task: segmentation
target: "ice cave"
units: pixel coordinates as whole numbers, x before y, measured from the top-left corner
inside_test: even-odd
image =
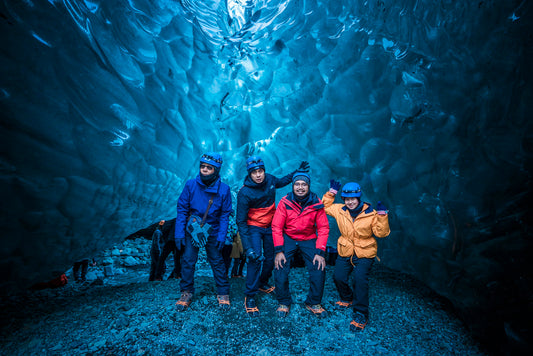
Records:
[[[368,201],[383,201],[390,210],[391,237],[379,242],[379,259],[386,266],[413,276],[452,302],[472,330],[509,339],[527,339],[533,314],[532,235],[530,203],[532,189],[533,125],[527,106],[532,103],[533,2],[522,0],[439,1],[421,0],[83,0],[3,0],[0,4],[0,63],[2,239],[0,265],[3,294],[51,278],[64,271],[78,258],[96,253],[163,218],[175,218],[177,198],[186,180],[197,174],[199,157],[206,151],[218,151],[224,159],[221,176],[236,195],[246,174],[245,159],[251,155],[261,155],[270,174],[281,175],[295,169],[303,159],[310,162],[314,190],[321,197],[331,179],[360,182]]]

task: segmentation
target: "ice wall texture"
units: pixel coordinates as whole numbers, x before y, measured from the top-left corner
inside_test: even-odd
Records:
[[[196,173],[199,155],[206,150],[220,151],[225,160],[221,174],[236,192],[243,180],[245,158],[252,153],[262,155],[271,174],[291,172],[301,160],[311,161],[312,187],[320,196],[331,178],[360,181],[367,201],[382,200],[390,209],[392,235],[380,244],[381,263],[415,275],[459,306],[471,323],[482,311],[493,310],[498,319],[498,328],[518,329],[513,305],[525,305],[531,292],[531,275],[527,270],[532,228],[525,220],[531,188],[532,128],[528,106],[533,100],[530,65],[532,58],[531,3],[526,1],[487,1],[469,2],[416,0],[348,1],[285,0],[169,1],[129,0],[89,1],[2,1],[0,7],[1,45],[0,66],[2,217],[1,284],[27,284],[66,269],[73,260],[106,248],[125,236],[164,217],[172,217],[183,182]]]

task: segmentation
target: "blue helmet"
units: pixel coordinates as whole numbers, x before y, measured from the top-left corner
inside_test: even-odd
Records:
[[[358,183],[353,182],[349,182],[344,185],[341,192],[341,197],[345,198],[348,197],[354,197],[358,198],[362,196],[361,188]]]
[[[265,169],[264,161],[258,156],[251,156],[253,157],[249,157],[246,161],[246,166],[248,173],[250,173],[255,170],[258,169]]]
[[[207,152],[201,156],[200,162],[202,162],[213,166],[219,169],[220,169],[221,166],[223,162],[222,158],[220,154],[215,152]]]

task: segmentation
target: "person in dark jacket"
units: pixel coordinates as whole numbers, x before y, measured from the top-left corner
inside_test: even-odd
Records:
[[[294,172],[279,178],[265,172],[265,163],[259,156],[253,156],[247,159],[246,164],[248,173],[240,190],[237,197],[237,214],[236,219],[244,252],[248,258],[245,295],[245,309],[248,315],[255,317],[260,315],[256,304],[255,297],[259,290],[270,294],[275,288],[269,285],[269,280],[272,275],[274,264],[274,249],[272,235],[271,223],[276,209],[275,204],[276,189],[288,185],[292,180]],[[309,170],[309,164],[305,161],[300,164],[299,171]]]
[[[226,270],[226,274],[228,274],[231,266],[232,258],[231,256],[233,248],[233,242],[237,235],[238,231],[237,226],[235,220],[235,215],[232,210],[230,217],[227,236],[226,238],[225,245],[222,251],[222,256],[225,264]]]
[[[168,279],[174,278],[177,279],[181,278],[181,260],[184,250],[178,250],[175,243],[175,218],[168,221],[161,220],[163,223],[160,230],[163,242],[154,275],[154,280],[158,281],[162,281],[166,270],[166,260],[171,253],[173,253],[174,267]]]
[[[74,262],[73,267],[73,272],[74,278],[76,282],[86,282],[86,277],[88,270],[90,258],[85,258],[78,261]],[[95,263],[93,258],[92,264],[94,267]]]
[[[151,262],[150,272],[149,277],[149,281],[156,281],[156,274],[158,267],[159,262],[165,241],[162,231],[162,227],[166,220],[161,220],[154,231],[152,235],[152,241],[150,250]]]
[[[223,309],[229,309],[230,305],[229,294],[229,282],[226,267],[221,253],[225,245],[230,213],[232,212],[232,200],[229,186],[221,181],[220,174],[222,159],[219,153],[205,153],[200,160],[200,171],[196,178],[187,181],[180,195],[177,206],[177,214],[175,232],[175,238],[177,249],[184,250],[181,273],[182,277],[180,282],[181,296],[176,305],[177,311],[183,311],[188,308],[192,300],[194,292],[194,273],[200,247],[193,245],[193,237],[190,230],[194,230],[194,225],[190,224],[196,219],[188,219],[192,216],[202,217],[205,215],[205,223],[210,226],[207,232],[207,240],[205,244],[207,259],[212,269],[216,285],[218,304]]]
[[[305,303],[307,309],[317,316],[323,318],[328,314],[320,304],[322,298],[325,281],[325,268],[326,262],[324,257],[329,233],[329,224],[322,202],[310,189],[310,178],[308,174],[297,172],[293,178],[293,191],[282,198],[276,210],[272,223],[272,229],[275,254],[275,269],[274,274],[276,286],[276,293],[278,302],[277,315],[282,318],[287,316],[292,300],[290,293],[288,278],[291,266],[291,260],[296,251],[300,251],[307,267],[310,287]]]

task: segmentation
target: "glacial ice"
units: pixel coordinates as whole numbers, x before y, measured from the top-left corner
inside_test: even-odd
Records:
[[[466,2],[415,0],[378,1],[262,0],[192,0],[24,1],[4,0],[0,5],[1,46],[0,61],[2,229],[2,287],[26,286],[64,271],[75,259],[96,253],[157,220],[174,216],[177,197],[185,181],[197,173],[199,156],[206,150],[218,150],[224,158],[222,176],[235,193],[243,182],[246,156],[260,153],[270,173],[281,175],[294,170],[302,159],[311,162],[312,188],[319,195],[325,192],[330,178],[360,181],[366,201],[383,201],[390,209],[392,236],[380,242],[380,259],[385,265],[414,275],[464,310],[487,310],[499,304],[501,297],[512,292],[514,305],[520,305],[531,293],[529,265],[531,226],[525,219],[531,193],[532,125],[528,105],[532,102],[531,73],[531,2],[518,1]],[[516,313],[507,303],[502,312],[512,318]]]

